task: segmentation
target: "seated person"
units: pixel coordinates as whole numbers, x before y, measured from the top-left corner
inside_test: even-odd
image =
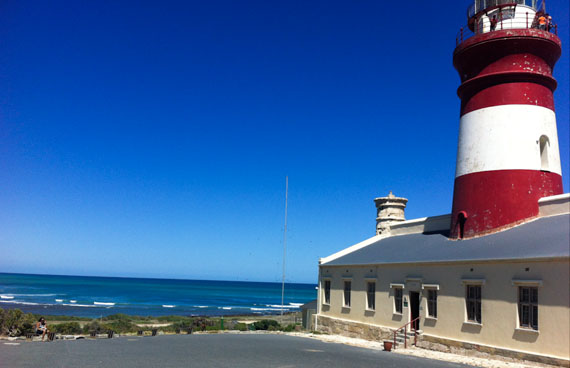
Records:
[[[44,341],[44,337],[49,333],[49,329],[48,331],[47,326],[45,319],[42,317],[41,317],[36,324],[36,334],[42,336],[42,341]]]

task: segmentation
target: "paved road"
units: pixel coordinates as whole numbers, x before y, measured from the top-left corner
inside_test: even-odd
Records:
[[[18,345],[7,345],[5,340],[0,343],[0,367],[48,367],[119,367],[123,368],[136,367],[230,367],[234,368],[299,367],[352,367],[413,368],[466,367],[462,365],[349,346],[294,336],[266,334],[197,334],[193,335],[171,335],[151,337],[121,337],[112,339],[42,342],[22,342]]]

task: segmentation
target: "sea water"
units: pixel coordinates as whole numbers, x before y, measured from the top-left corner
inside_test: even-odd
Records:
[[[208,316],[258,314],[274,314],[299,310],[301,305],[316,298],[316,284],[285,283],[284,305],[281,304],[281,283],[228,281],[187,280],[74,276],[36,275],[0,273],[0,308],[19,308],[25,312],[49,315],[69,315],[94,318],[118,313],[143,316],[181,315],[190,316]]]

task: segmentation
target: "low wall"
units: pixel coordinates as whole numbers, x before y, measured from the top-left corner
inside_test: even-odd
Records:
[[[321,315],[317,315],[317,331],[354,338],[367,339],[365,340],[378,341],[389,340],[393,339],[393,331],[387,328],[361,323],[329,317]]]
[[[417,344],[418,347],[436,351],[440,351],[445,352],[465,355],[465,354],[469,355],[470,350],[475,356],[479,353],[485,353],[491,355],[495,355],[507,357],[520,360],[524,360],[565,367],[570,367],[570,361],[553,357],[546,356],[500,348],[448,339],[422,334]]]

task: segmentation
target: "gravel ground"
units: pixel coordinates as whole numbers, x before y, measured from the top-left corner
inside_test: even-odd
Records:
[[[473,352],[465,350],[465,355],[441,352],[413,347],[406,349],[400,348],[393,350],[393,353],[457,363],[480,367],[489,368],[553,368],[553,366],[534,362],[516,360],[511,358],[490,355],[485,353],[476,352],[477,356],[472,356]],[[309,338],[314,338],[324,342],[339,343],[360,347],[383,350],[383,343],[335,335],[308,334],[306,333],[291,333],[294,335]]]

